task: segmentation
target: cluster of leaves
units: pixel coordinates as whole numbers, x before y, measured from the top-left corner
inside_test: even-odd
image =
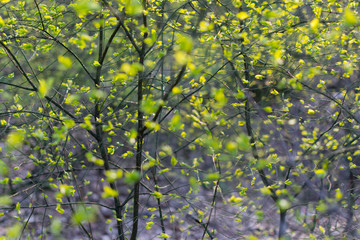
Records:
[[[278,236],[283,239],[294,236],[314,239],[358,236],[356,221],[358,192],[356,188],[360,149],[357,144],[360,136],[358,61],[360,20],[357,16],[359,8],[357,1],[320,1],[204,0],[194,1],[172,0],[44,0],[0,1],[1,126],[0,182],[2,186],[0,200],[1,213],[7,227],[7,238],[36,238],[46,236],[59,237],[77,234],[94,240],[105,234],[119,239],[160,238],[222,239],[246,237],[253,239]],[[273,221],[274,214],[278,216],[278,221]]]

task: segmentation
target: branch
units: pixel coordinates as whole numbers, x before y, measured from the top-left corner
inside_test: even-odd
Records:
[[[186,65],[184,65],[181,69],[181,70],[178,75],[175,81],[171,86],[167,93],[163,96],[162,100],[163,102],[167,101],[167,100],[171,93],[174,87],[176,87],[178,85],[182,78],[186,69]],[[163,107],[163,105],[161,105],[156,112],[155,115],[151,121],[155,122],[159,116],[160,113]]]
[[[117,19],[118,20],[121,27],[124,31],[127,37],[130,41],[138,54],[141,55],[141,51],[139,47],[137,45],[134,39],[131,35],[127,28],[122,21],[120,16],[106,0],[101,0],[110,11]]]
[[[12,60],[16,62],[14,63],[13,61],[13,63],[15,66],[26,79],[27,81],[32,87],[33,88],[32,91],[36,91],[38,90],[37,88],[30,79],[20,64],[17,59],[13,54],[11,50],[8,48],[4,42],[0,40],[0,45],[4,48],[8,55],[10,55]]]
[[[22,89],[30,91],[34,91],[34,89],[25,87],[18,85],[10,83],[0,81],[0,84],[2,84],[16,87]]]

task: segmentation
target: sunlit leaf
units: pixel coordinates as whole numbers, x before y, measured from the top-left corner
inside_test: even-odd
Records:
[[[56,211],[60,213],[61,214],[62,214],[66,211],[61,207],[61,204],[57,204],[56,209]]]
[[[109,186],[105,186],[104,189],[103,193],[102,194],[102,198],[117,197],[118,197],[118,192],[110,187]]]
[[[23,144],[25,138],[25,134],[21,131],[13,131],[7,136],[6,143],[10,149],[16,149],[21,148],[21,147]]]
[[[125,175],[124,182],[128,184],[129,185],[133,185],[138,182],[139,182],[141,177],[139,172],[137,171],[134,171],[130,172],[126,172]]]
[[[178,161],[177,160],[175,157],[171,157],[171,165],[174,166],[176,165]]]
[[[21,234],[22,231],[21,230],[23,227],[24,226],[20,223],[16,223],[7,228],[7,239],[18,239]]]
[[[47,80],[39,80],[39,87],[38,89],[40,97],[44,98],[50,91],[52,87],[53,81],[53,79],[51,78]]]
[[[107,180],[110,184],[111,183],[123,177],[123,171],[120,169],[116,170],[109,170],[105,172],[106,178],[107,176]]]
[[[313,19],[310,23],[310,26],[312,30],[312,31],[317,32],[319,26],[319,22],[320,22],[318,18]]]
[[[88,14],[92,11],[95,11],[100,9],[101,7],[99,3],[97,1],[93,0],[78,0],[73,4],[74,8],[81,18]]]
[[[315,170],[315,172],[316,176],[320,178],[324,178],[326,175],[326,171],[323,169],[319,169]]]
[[[216,173],[210,173],[206,175],[205,180],[210,181],[214,181],[219,180],[220,176],[218,172],[214,172]]]
[[[308,109],[308,114],[311,115],[315,114],[315,111],[312,109]]]
[[[182,127],[181,116],[179,114],[175,114],[172,118],[170,122],[169,123],[170,129],[173,130],[178,130]]]
[[[244,20],[250,16],[245,12],[240,12],[235,16],[241,20]]]
[[[70,57],[68,57],[60,55],[59,57],[58,55],[58,59],[59,63],[61,63],[64,67],[68,69],[72,67],[72,61]]]
[[[24,50],[28,50],[33,48],[33,45],[30,43],[23,43],[25,44],[21,44],[23,45],[21,46]]]
[[[216,101],[216,105],[214,105],[218,108],[221,108],[226,105],[228,100],[224,93],[224,89],[220,88],[222,89],[217,89],[215,93],[214,97]]]
[[[236,141],[238,145],[239,149],[240,150],[244,151],[248,151],[249,150],[251,146],[250,145],[250,140],[248,136],[244,134],[242,134],[238,137],[237,137]]]
[[[138,0],[126,0],[125,3],[126,3],[125,7],[125,11],[128,15],[133,16],[135,16],[141,14],[143,11],[143,7],[140,1]]]
[[[84,206],[79,206],[76,210],[72,217],[72,222],[77,225],[78,225],[85,222],[91,222],[89,223],[96,221],[97,217],[97,208],[92,206],[88,207]]]
[[[356,15],[348,8],[346,8],[345,11],[344,15],[344,19],[345,25],[350,26],[354,25],[358,23],[358,19]]]
[[[186,36],[182,36],[178,41],[179,46],[179,50],[184,51],[186,53],[190,53],[193,48],[193,41],[191,37]]]

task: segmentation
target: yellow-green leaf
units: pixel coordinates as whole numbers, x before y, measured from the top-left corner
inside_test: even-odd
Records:
[[[244,20],[250,16],[245,12],[240,12],[235,16],[241,20]]]
[[[21,230],[23,226],[21,225],[23,224],[19,223],[20,222],[14,224],[9,227],[8,226],[7,233],[7,239],[18,239],[20,235],[22,232]]]
[[[171,162],[172,166],[175,166],[177,163],[178,162],[176,158],[174,157],[175,156],[171,157]]]
[[[264,108],[264,111],[268,113],[271,113],[272,112],[272,108],[269,106],[268,106]]]
[[[56,208],[57,209],[55,210],[61,214],[65,213],[64,212],[64,210],[61,206],[61,204],[57,204]]]
[[[12,149],[20,148],[22,145],[25,138],[25,136],[23,132],[19,131],[12,131],[7,137],[7,138],[6,142],[9,148]]]
[[[135,183],[139,182],[141,177],[139,172],[137,171],[132,171],[134,172],[129,172],[125,173],[125,175],[124,182],[130,185],[134,185]]]
[[[72,217],[72,222],[77,225],[78,225],[84,222],[92,222],[96,221],[97,208],[92,206],[93,207],[80,206],[75,212]]]
[[[1,197],[0,195],[0,206],[2,207],[6,206],[10,206],[12,204],[12,200],[10,196],[6,195],[2,195]]]
[[[315,114],[315,111],[312,109],[308,109],[308,114],[311,115]]]
[[[102,198],[116,197],[118,196],[118,192],[110,187],[109,186],[105,186],[104,188],[104,192],[102,194]]]
[[[47,95],[51,88],[53,83],[53,79],[50,79],[46,81],[44,80],[39,80],[39,87],[38,89],[40,97],[43,98]]]
[[[64,67],[68,69],[72,67],[72,61],[70,57],[68,57],[60,55],[59,57],[58,55],[58,59],[59,63],[61,63]]]
[[[355,14],[348,8],[346,8],[345,11],[344,15],[344,19],[345,25],[351,26],[357,24],[358,20]]]
[[[50,230],[52,234],[56,236],[60,235],[62,228],[62,223],[60,219],[58,218],[56,218],[51,221]]]
[[[219,180],[220,176],[218,172],[214,172],[216,173],[210,173],[206,175],[205,179],[208,181],[214,181]]]
[[[323,169],[319,169],[315,170],[315,172],[316,176],[320,178],[324,178],[326,175],[326,171]]]
[[[131,16],[135,16],[141,14],[143,11],[143,7],[140,1],[138,0],[126,0],[125,12],[129,15]]]

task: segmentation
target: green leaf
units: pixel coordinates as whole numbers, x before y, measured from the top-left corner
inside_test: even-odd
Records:
[[[59,63],[67,69],[70,69],[72,66],[72,61],[70,57],[68,57],[60,55],[59,57],[58,55],[58,59]]]
[[[182,92],[182,89],[179,87],[175,86],[172,90],[172,92],[174,95],[179,94],[183,93]]]
[[[291,185],[292,184],[291,180],[287,179],[284,183],[286,184],[284,185]]]
[[[272,108],[269,106],[268,106],[264,108],[264,111],[268,113],[271,113],[272,112]]]
[[[146,228],[147,230],[151,229],[154,224],[154,222],[147,222],[146,224]]]
[[[104,161],[103,160],[98,158],[94,156],[93,156],[91,152],[87,152],[85,155],[88,161],[93,163],[98,166],[102,166],[104,165]]]
[[[59,218],[55,218],[51,221],[50,230],[50,231],[53,235],[58,236],[60,235],[62,230],[62,226],[63,224]]]
[[[120,72],[121,71],[125,73],[130,76],[136,76],[138,72],[140,72],[144,70],[144,66],[139,63],[135,63],[131,64],[127,63],[123,63],[120,68]]]
[[[104,186],[104,190],[102,194],[102,198],[117,197],[118,197],[118,192],[110,187],[108,186]]]
[[[278,200],[277,204],[280,210],[286,210],[290,208],[291,206],[290,202],[288,200],[284,199],[279,199],[281,200]]]
[[[198,180],[194,177],[190,177],[189,179],[189,183],[191,187],[194,191],[194,192],[198,192],[199,190],[200,185]]]
[[[315,114],[315,111],[312,109],[308,109],[308,114],[311,115]]]
[[[80,126],[85,129],[88,130],[92,129],[92,124],[90,120],[90,116],[88,116],[84,118],[84,123],[81,123]]]
[[[86,16],[88,14],[93,11],[99,10],[101,7],[99,3],[97,1],[93,0],[77,0],[73,5],[74,8],[78,14],[81,18]]]
[[[216,173],[210,173],[206,175],[205,180],[208,181],[216,181],[220,179],[220,176],[218,172],[214,172]]]
[[[13,131],[7,136],[6,143],[9,149],[18,149],[22,147],[25,138],[25,134],[22,131],[18,130],[17,131]]]
[[[97,101],[102,99],[106,98],[107,95],[106,92],[103,91],[98,89],[94,89],[96,90],[92,90],[89,95],[90,97],[91,98]]]
[[[73,186],[68,185],[64,184],[60,184],[59,187],[59,189],[60,193],[66,196],[74,196],[75,190]]]
[[[319,27],[319,22],[320,22],[318,18],[313,19],[310,23],[310,26],[313,32],[317,32]]]
[[[177,159],[173,156],[171,158],[171,165],[174,166],[178,163]]]
[[[75,126],[75,121],[71,119],[68,119],[63,121],[65,126],[66,126],[67,129],[70,129]]]
[[[17,222],[17,223],[14,224],[9,227],[8,226],[7,233],[7,239],[19,239],[19,237],[22,232],[21,230],[23,226],[22,225],[22,224]]]
[[[244,20],[250,16],[245,12],[240,12],[235,16],[241,20]]]
[[[160,233],[159,239],[160,238],[167,239],[171,238],[171,236],[167,234],[163,233]]]
[[[107,180],[110,184],[111,183],[123,177],[123,171],[120,169],[116,170],[109,170],[105,172],[106,178],[107,176]]]
[[[172,118],[170,122],[169,121],[170,129],[171,130],[179,130],[182,126],[181,120],[181,116],[179,114],[175,114]]]
[[[8,166],[7,165],[4,161],[0,160],[0,174],[3,178],[4,177],[8,176],[9,172]]]
[[[150,121],[146,121],[145,123],[145,127],[146,127],[150,130],[154,130],[154,132],[158,132],[156,131],[160,130],[161,127],[160,124],[156,123],[158,122]]]
[[[138,182],[140,181],[141,177],[140,173],[137,171],[134,171],[130,172],[126,172],[125,175],[124,182],[128,184],[129,185],[133,185]]]
[[[147,114],[151,114],[155,113],[162,104],[163,102],[160,100],[156,101],[152,100],[154,99],[148,98],[142,102],[141,108],[143,112],[144,111]]]
[[[248,136],[243,133],[238,137],[237,137],[236,141],[238,145],[239,149],[239,150],[243,151],[247,151],[250,150],[251,145],[250,144],[250,140]]]
[[[23,43],[25,44],[21,44],[23,45],[21,46],[24,50],[28,50],[33,48],[33,45],[30,43]]]
[[[8,195],[4,195],[0,196],[0,205],[1,207],[10,206],[12,203],[12,198]]]
[[[224,89],[222,87],[221,89],[217,89],[215,93],[214,97],[216,101],[215,107],[217,108],[221,108],[225,106],[226,105],[228,100],[225,95],[224,93]]]
[[[125,11],[128,15],[132,16],[136,16],[141,14],[142,12],[143,14],[143,7],[140,1],[138,0],[126,0]]]
[[[176,63],[178,63],[180,65],[184,65],[188,63],[190,59],[189,55],[186,52],[182,51],[177,51],[174,53],[174,57],[176,61]]]
[[[63,208],[62,209],[61,204],[57,204],[56,209],[56,211],[60,213],[61,214],[63,214],[65,212]]]
[[[93,65],[97,67],[101,66],[101,64],[97,61],[95,60],[93,63]]]
[[[351,26],[357,24],[358,22],[357,16],[348,8],[345,9],[344,18],[344,22],[346,26]]]
[[[271,190],[267,187],[262,187],[264,188],[260,188],[260,192],[265,195],[271,195]]]
[[[159,192],[155,191],[151,194],[155,196],[155,198],[160,199],[164,196]]]
[[[226,144],[226,148],[230,153],[235,154],[236,154],[238,148],[238,144],[235,142],[231,141]]]
[[[238,91],[236,95],[236,98],[240,99],[244,99],[245,97],[245,93],[243,91],[238,89],[237,91]]]
[[[16,205],[16,210],[18,214],[20,214],[21,204],[18,202]]]
[[[326,175],[327,174],[325,170],[323,169],[318,169],[314,171],[316,172],[315,173],[318,178],[324,178]]]
[[[53,81],[52,77],[51,79],[46,80],[48,81],[43,80],[39,80],[39,87],[38,89],[40,97],[43,98],[48,94],[52,87]]]
[[[83,224],[81,223],[88,222],[95,222],[97,218],[97,212],[98,212],[97,208],[92,206],[93,207],[80,206],[75,212],[72,217],[72,222],[76,225]]]
[[[183,36],[179,38],[178,42],[179,46],[179,50],[184,51],[186,53],[190,53],[193,48],[193,41],[191,37],[187,36]]]

